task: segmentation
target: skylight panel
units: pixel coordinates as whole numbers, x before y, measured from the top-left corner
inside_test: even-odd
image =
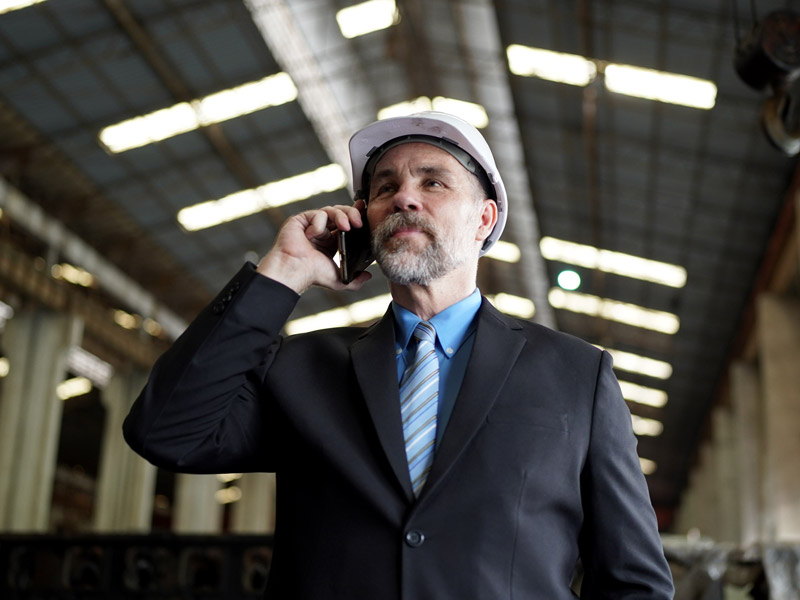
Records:
[[[258,111],[269,107],[281,105],[297,99],[297,90],[290,76],[285,73],[279,73],[255,82],[251,82],[212,94],[191,102],[181,102],[171,106],[106,127],[99,134],[100,141],[111,152],[118,153],[153,143],[212,124],[218,123]]]
[[[567,291],[560,288],[552,288],[548,295],[549,303],[555,308],[602,318],[620,323],[668,334],[675,334],[679,330],[680,324],[679,318],[674,314],[647,308],[632,304],[581,293]]]
[[[434,110],[458,116],[478,129],[485,128],[489,122],[488,114],[482,105],[461,100],[439,96],[432,99],[425,96],[420,97],[388,106],[378,111],[378,120],[394,117],[404,116],[419,112]]]
[[[336,14],[336,19],[342,34],[345,38],[350,39],[388,28],[399,22],[399,14],[394,0],[371,0],[339,10]]]
[[[306,199],[312,196],[345,188],[347,184],[347,177],[341,166],[334,163],[312,171],[263,185],[257,188],[242,190],[219,199],[207,201],[181,209],[177,217],[180,224],[189,231],[196,231],[255,214],[265,209],[281,206]]]
[[[2,14],[25,8],[36,4],[44,2],[46,0],[0,0],[0,14]]]
[[[596,248],[592,246],[571,242],[550,237],[543,237],[540,241],[540,250],[544,258],[549,260],[558,261],[628,277],[678,288],[685,286],[687,279],[687,272],[685,268],[678,265],[647,259],[629,254]]]
[[[571,54],[513,44],[506,48],[509,70],[515,75],[538,78],[576,86],[587,86],[601,76],[607,90],[617,93],[652,100],[706,110],[713,108],[716,100],[717,88],[713,82],[704,79],[629,65],[617,64]]]

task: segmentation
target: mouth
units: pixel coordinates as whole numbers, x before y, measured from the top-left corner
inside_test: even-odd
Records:
[[[391,233],[391,237],[406,237],[411,236],[415,234],[427,234],[423,229],[419,227],[407,226],[402,226],[397,228]]]

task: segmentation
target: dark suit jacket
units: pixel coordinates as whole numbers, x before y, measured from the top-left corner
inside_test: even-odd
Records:
[[[573,598],[569,583],[579,556],[585,569],[583,598],[672,598],[672,584],[636,451],[630,416],[615,379],[608,354],[570,336],[502,315],[485,301],[480,310],[474,347],[462,387],[427,481],[417,501],[412,494],[400,425],[392,311],[372,328],[342,328],[283,338],[279,334],[298,298],[294,292],[258,274],[248,264],[158,362],[123,427],[130,446],[159,467],[194,473],[264,471],[277,473],[277,526],[267,598],[286,600],[476,600]]]

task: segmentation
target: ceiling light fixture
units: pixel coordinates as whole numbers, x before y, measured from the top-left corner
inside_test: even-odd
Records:
[[[228,487],[222,488],[215,492],[215,499],[220,504],[228,504],[236,502],[242,498],[243,492],[238,486],[232,486]]]
[[[639,457],[639,459],[642,472],[646,475],[650,475],[654,473],[657,469],[657,464],[653,461],[649,459]]]
[[[184,102],[106,127],[99,134],[100,141],[111,152],[118,153],[159,141],[208,125],[225,121],[270,107],[294,101],[297,97],[297,90],[290,76],[285,73],[278,73],[263,79],[218,92],[191,102]]]
[[[460,117],[478,129],[485,128],[489,122],[488,114],[482,105],[461,100],[439,96],[432,99],[425,96],[420,97],[388,106],[378,111],[377,116],[379,120],[394,117],[405,116],[420,112],[433,110],[446,113]]]
[[[125,329],[131,330],[140,328],[141,322],[141,317],[127,312],[121,309],[117,309],[113,311],[113,319],[117,324]]]
[[[563,289],[571,291],[577,290],[581,284],[581,278],[579,274],[572,270],[564,270],[557,275],[557,284]]]
[[[345,38],[350,39],[391,27],[399,22],[400,16],[394,0],[370,0],[337,11],[336,19],[342,34]]]
[[[32,5],[44,2],[46,0],[0,0],[0,14],[10,12],[28,7]]]
[[[10,365],[9,361],[7,357],[0,357],[0,378],[6,377],[10,371]]]
[[[616,64],[576,55],[513,44],[506,48],[509,70],[516,75],[538,78],[578,86],[586,86],[596,79],[598,73],[602,70],[604,84],[609,91],[636,97],[702,109],[711,109],[715,104],[717,88],[713,82],[699,78],[628,65]]]
[[[56,264],[51,267],[51,274],[53,278],[63,280],[73,284],[85,287],[92,287],[95,281],[93,275],[84,269],[67,263]]]
[[[2,301],[0,301],[0,333],[3,330],[6,322],[13,317],[14,313],[14,309],[9,305]]]
[[[637,415],[632,415],[632,425],[635,435],[657,437],[663,432],[663,425],[660,421],[653,419],[641,417]]]
[[[287,322],[285,329],[287,334],[291,335],[335,327],[342,327],[371,322],[383,316],[392,299],[391,294],[384,294],[343,306],[302,317]],[[502,293],[487,297],[495,306],[500,311],[513,316],[526,319],[531,318],[535,312],[533,302],[526,298]]]
[[[558,288],[552,288],[548,295],[549,303],[555,308],[590,315],[633,326],[668,334],[675,334],[679,330],[680,324],[679,318],[671,313],[646,308],[632,304],[581,293],[568,291]]]
[[[678,288],[685,286],[687,279],[687,272],[685,268],[677,265],[643,258],[628,254],[596,248],[592,246],[571,242],[550,237],[543,237],[540,241],[540,251],[545,259],[562,262],[641,280]]]
[[[340,327],[369,322],[381,317],[385,312],[391,300],[391,294],[383,294],[372,298],[356,302],[349,305],[335,308],[287,322],[284,330],[290,335],[334,327]]]
[[[60,400],[64,401],[74,397],[86,394],[92,390],[92,382],[88,378],[80,376],[65,380],[58,384],[56,391],[57,396]]]
[[[667,393],[661,390],[621,380],[618,380],[624,399],[628,401],[656,408],[662,408],[668,403],[668,397]]]
[[[341,166],[334,163],[315,170],[263,185],[257,188],[239,191],[219,199],[207,201],[181,209],[176,217],[179,222],[188,232],[207,228],[257,213],[265,209],[276,207],[303,200],[322,193],[344,189],[348,183],[347,176]]]
[[[487,298],[497,309],[506,314],[524,319],[529,319],[533,317],[535,313],[535,308],[534,304],[530,299],[504,293],[498,293],[498,294],[487,296]]]
[[[644,375],[664,380],[670,379],[674,369],[670,363],[642,356],[637,354],[606,348],[613,358],[615,369]]]
[[[487,257],[504,262],[513,263],[518,263],[521,259],[521,252],[519,246],[509,242],[498,240],[485,255]]]
[[[716,85],[710,81],[698,78],[627,65],[609,64],[604,69],[604,80],[606,88],[613,92],[641,98],[706,110],[713,108],[715,104],[717,89]]]
[[[538,78],[556,82],[579,86],[586,86],[595,79],[597,72],[597,65],[591,60],[575,55],[513,44],[507,47],[507,57],[510,71],[517,75]]]

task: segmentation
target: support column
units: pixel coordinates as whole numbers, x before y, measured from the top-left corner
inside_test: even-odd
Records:
[[[712,416],[713,424],[713,440],[714,484],[716,488],[717,504],[717,541],[738,543],[740,535],[739,520],[739,508],[737,466],[737,458],[733,428],[733,416],[729,407],[723,405],[716,408]]]
[[[102,394],[102,400],[106,410],[106,418],[95,502],[94,529],[98,532],[133,532],[146,533],[151,529],[156,473],[157,469],[132,451],[126,444],[122,436],[122,423],[132,404],[146,382],[147,374],[138,370],[128,373],[115,373]]]
[[[682,495],[678,516],[676,520],[676,532],[686,534],[693,530],[700,530],[701,521],[700,510],[700,502],[698,488],[699,470],[696,466],[690,473],[687,486]]]
[[[73,315],[56,313],[39,308],[20,311],[7,323],[4,335],[4,345],[8,353],[10,370],[5,382],[3,398],[0,407],[0,531],[44,532],[48,531],[62,410],[62,405],[56,394],[56,386],[64,379],[69,348],[80,343],[83,329],[83,321]]]
[[[719,540],[720,528],[717,508],[718,498],[713,445],[711,441],[705,441],[701,447],[700,452],[699,477],[697,477],[698,489],[699,528],[702,535],[715,540]]]
[[[231,506],[232,514],[231,530],[236,533],[261,534],[272,534],[274,530],[275,492],[275,475],[271,473],[249,473],[244,475],[238,484],[242,491],[242,498]]]
[[[209,534],[220,533],[222,528],[222,505],[217,501],[215,494],[221,488],[221,483],[215,475],[196,475],[178,474],[176,478],[174,509],[173,530],[178,533],[202,533]]]
[[[733,405],[734,427],[737,450],[740,542],[745,547],[758,543],[763,539],[764,524],[761,498],[762,490],[762,477],[761,462],[763,454],[761,397],[759,373],[755,366],[744,362],[735,362],[730,369],[731,399]]]
[[[780,297],[773,294],[764,294],[758,301],[758,333],[764,401],[765,485],[765,507],[770,519],[767,541],[784,542],[800,540],[800,479],[798,475],[797,458],[800,454],[800,350],[800,301]]]

